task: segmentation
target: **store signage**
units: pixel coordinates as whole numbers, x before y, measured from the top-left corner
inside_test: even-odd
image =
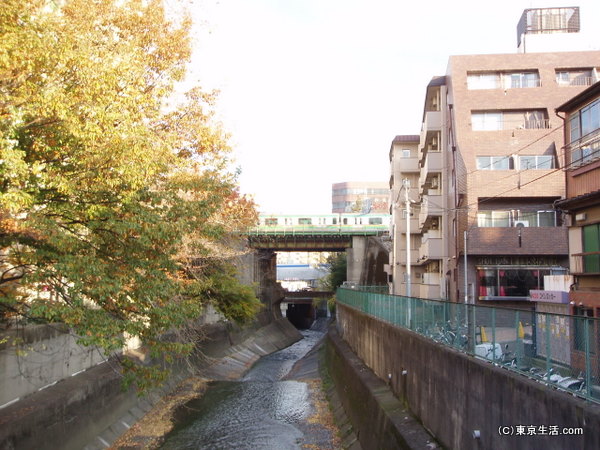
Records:
[[[558,259],[554,257],[516,256],[484,256],[476,258],[476,264],[482,266],[486,265],[490,266],[503,265],[538,266],[558,266]]]
[[[562,291],[556,291],[534,290],[530,290],[530,300],[539,302],[554,303],[565,304],[569,303],[569,293]]]

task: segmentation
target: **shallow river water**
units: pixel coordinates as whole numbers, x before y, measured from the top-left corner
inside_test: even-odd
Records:
[[[278,450],[307,448],[331,448],[331,430],[315,429],[314,420],[309,420],[315,413],[311,387],[309,382],[285,378],[296,362],[306,355],[323,337],[325,328],[321,318],[310,330],[301,331],[305,338],[283,350],[262,358],[253,367],[240,381],[213,381],[202,397],[187,404],[189,412],[179,425],[167,437],[161,449],[251,449]]]

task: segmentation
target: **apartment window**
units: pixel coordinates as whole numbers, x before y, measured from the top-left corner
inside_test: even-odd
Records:
[[[594,69],[578,69],[574,70],[556,70],[556,81],[559,86],[589,86],[594,83]]]
[[[589,134],[599,129],[600,129],[600,100],[596,100],[596,101],[589,105],[583,108],[580,113],[581,127],[581,132],[582,136]]]
[[[467,74],[467,85],[469,90],[493,89],[526,88],[536,87],[540,86],[540,80],[538,71],[520,72],[504,72],[482,73],[475,73]]]
[[[557,220],[556,211],[552,210],[546,211],[537,211],[537,226],[542,227],[553,227],[557,226]]]
[[[595,101],[589,105],[581,109],[579,113],[581,130],[581,135],[585,136],[599,129],[600,129],[600,99]]]
[[[600,141],[597,139],[590,139],[588,138],[600,134],[600,99],[598,99],[570,115],[569,120],[569,139],[573,147],[571,151],[571,167],[577,167],[581,165],[586,164],[600,157]],[[584,139],[588,142],[582,146],[578,141]]]
[[[501,130],[503,129],[503,125],[502,121],[503,117],[502,112],[481,112],[477,113],[472,113],[472,129],[475,131],[488,131]]]
[[[479,210],[477,213],[477,223],[478,227],[512,227],[516,226],[531,227],[554,227],[559,226],[558,217],[555,210],[547,210],[525,211],[517,209],[509,210]]]
[[[583,227],[583,247],[584,257],[583,255],[584,269],[584,273],[599,273],[600,271],[600,245],[600,224],[594,224]],[[585,254],[590,253],[592,254]]]
[[[576,115],[571,116],[569,120],[570,136],[570,142],[574,142],[580,139],[581,137],[580,117],[578,113],[574,114]]]
[[[518,156],[519,166],[519,170],[538,169],[554,169],[554,155],[537,155],[535,156]]]
[[[589,163],[599,158],[600,158],[600,139],[585,146],[576,148],[571,151],[571,168],[575,168]]]
[[[509,227],[511,223],[511,211],[495,210],[491,211],[478,211],[477,216],[477,222],[479,227]]]
[[[510,86],[506,86],[504,87],[517,88],[525,88],[536,87],[540,86],[540,81],[538,72],[525,72],[521,73],[519,72],[517,73],[512,73],[507,75],[507,81],[510,81]]]
[[[476,158],[476,166],[478,170],[508,170],[513,168],[512,158],[508,156],[480,156]]]
[[[401,155],[402,158],[409,158],[411,157],[411,153],[409,149],[403,149]]]
[[[500,77],[499,73],[481,73],[477,74],[468,74],[467,81],[468,89],[472,90],[485,89],[495,89],[500,87]]]
[[[541,129],[550,128],[549,122],[545,110],[516,110],[512,111],[486,111],[472,112],[471,120],[473,131],[489,131],[500,130],[523,129]]]

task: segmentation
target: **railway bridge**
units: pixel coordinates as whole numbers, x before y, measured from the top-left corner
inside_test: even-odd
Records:
[[[319,215],[310,214],[300,215],[286,215],[260,214],[259,224],[247,234],[249,246],[254,249],[258,257],[258,280],[260,280],[260,297],[276,316],[280,315],[280,303],[287,302],[298,314],[314,316],[315,312],[311,300],[319,296],[309,292],[303,292],[300,298],[284,290],[277,284],[276,271],[276,258],[278,252],[346,252],[348,265],[346,280],[362,284],[381,284],[387,282],[387,276],[384,271],[384,266],[389,262],[389,236],[390,214],[371,214],[343,213]],[[298,323],[304,322],[302,317]]]

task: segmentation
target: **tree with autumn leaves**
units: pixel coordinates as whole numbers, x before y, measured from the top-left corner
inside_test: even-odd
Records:
[[[176,102],[175,87],[183,79],[190,56],[190,19],[184,15],[167,19],[161,0],[4,0],[0,6],[0,314],[5,322],[17,319],[40,323],[64,323],[79,337],[80,343],[101,347],[107,355],[118,353],[129,335],[138,337],[153,355],[169,359],[190,353],[194,342],[164,337],[184,328],[201,315],[204,304],[212,303],[225,317],[241,322],[251,318],[260,305],[251,288],[238,283],[228,256],[235,255],[234,233],[254,224],[257,218],[253,203],[239,193],[230,165],[227,137],[212,115],[216,95],[194,88]],[[122,358],[126,376],[142,388],[163,380],[166,374],[160,367],[140,366]]]

